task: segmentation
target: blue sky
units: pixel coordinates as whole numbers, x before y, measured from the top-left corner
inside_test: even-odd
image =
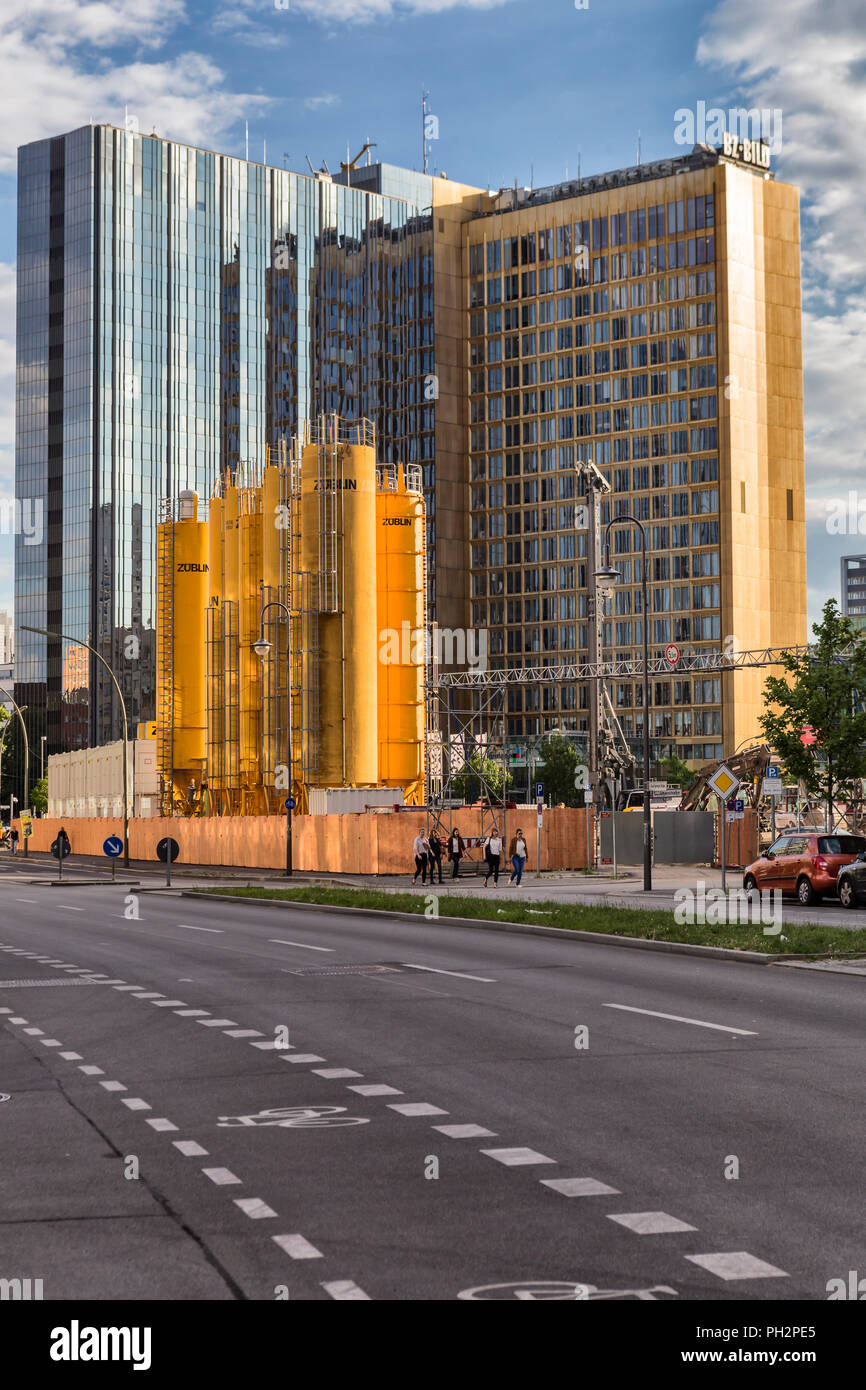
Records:
[[[866,314],[860,209],[866,172],[866,105],[862,80],[866,55],[866,20],[860,0],[721,0],[592,0],[582,9],[569,0],[293,0],[286,9],[269,0],[198,4],[175,0],[4,0],[0,23],[0,497],[11,494],[14,375],[15,147],[96,119],[122,124],[126,110],[146,130],[241,154],[248,120],[251,156],[261,158],[265,140],[269,162],[306,170],[305,157],[334,166],[370,138],[377,141],[376,157],[412,168],[420,163],[420,94],[426,87],[441,136],[432,146],[432,165],[455,179],[491,186],[552,182],[582,167],[588,174],[634,162],[638,132],[645,161],[674,153],[675,111],[697,105],[782,108],[785,129],[776,174],[802,185],[803,202],[810,611],[837,589],[840,554],[866,550],[866,534],[828,534],[828,507],[860,485],[866,510],[863,457]],[[11,605],[11,540],[0,535],[0,609]]]

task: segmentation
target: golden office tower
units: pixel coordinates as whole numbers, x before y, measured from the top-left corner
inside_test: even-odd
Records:
[[[402,787],[409,803],[424,800],[424,732],[425,522],[420,468],[393,464],[376,466],[373,427],[326,417],[294,457],[270,458],[263,471],[241,466],[210,501],[209,522],[197,522],[193,496],[161,530],[159,557],[159,757],[164,809],[176,812],[256,814],[279,811],[290,788],[302,810],[310,787]],[[180,617],[178,585],[167,582],[172,553],[193,554],[197,588],[197,625]],[[252,649],[262,625],[272,648],[262,662]],[[285,605],[291,615],[290,672],[287,668]],[[287,779],[289,719],[291,723],[291,783]],[[187,728],[185,711],[197,711],[198,722]]]

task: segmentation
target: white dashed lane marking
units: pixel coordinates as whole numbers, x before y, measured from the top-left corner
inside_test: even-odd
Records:
[[[196,1008],[190,1009],[178,1009],[177,1012],[179,1017],[210,1017],[209,1012],[207,1010]]]
[[[700,1020],[614,1003],[605,1003],[604,1007],[643,1015],[669,1021],[673,1021],[690,1025],[698,1026],[739,1036],[759,1036],[756,1032]]]
[[[650,1235],[683,1231],[693,1231],[697,1228],[663,1212],[652,1211],[648,1212],[608,1214],[608,1219],[622,1225],[638,1235]]]
[[[388,1107],[402,1115],[411,1117],[435,1115],[447,1115],[447,1111],[428,1103],[389,1103]]]
[[[346,1088],[362,1096],[393,1095],[400,1095],[404,1093],[396,1088],[382,1084],[369,1084],[365,1083],[360,1085],[351,1085]]]
[[[619,1195],[619,1190],[592,1178],[568,1178],[564,1179],[541,1180],[541,1184],[568,1197],[577,1197],[601,1195]]]
[[[166,1118],[161,1117],[159,1118],[147,1118],[146,1123],[155,1130],[159,1132],[164,1132],[177,1131],[178,1126]]]
[[[450,976],[478,982],[491,983],[497,982],[496,980],[488,977],[480,977],[473,975],[460,972],[443,969],[435,968],[423,965],[403,962],[401,968],[423,971],[440,975]]]
[[[275,1243],[287,1254],[293,1259],[301,1259],[322,1258],[322,1253],[300,1234],[288,1234],[286,1235],[276,1235],[272,1237]]]
[[[22,1030],[26,1035],[35,1036],[42,1036],[44,1031],[37,1027],[27,1027]]]
[[[226,1030],[226,1035],[233,1038],[262,1037],[261,1031],[249,1029],[235,1028]]]
[[[276,1049],[277,1045],[276,1040],[269,1040],[263,1041],[252,1042],[250,1045],[255,1048],[262,1050],[271,1050]]]
[[[187,1140],[172,1141],[173,1145],[185,1156],[207,1156],[208,1151],[195,1141]]]
[[[58,1055],[63,1059],[69,1061],[81,1061],[82,1059],[81,1055],[73,1051],[63,1051]]]
[[[78,1068],[86,1075],[104,1075],[103,1069],[93,1065],[82,1065]]]
[[[362,1077],[361,1073],[345,1067],[334,1067],[332,1068],[314,1068],[312,1073],[327,1079],[340,1079],[350,1077]]]
[[[121,1103],[125,1106],[134,1111],[149,1110],[153,1108],[145,1101],[139,1098],[122,1098]]]
[[[268,939],[270,944],[282,944],[293,947],[327,953],[335,953],[335,948],[325,948],[320,946],[316,946],[280,939]]]
[[[159,999],[151,1001],[154,1007],[167,1008],[186,1008],[185,1001]]]
[[[59,1040],[42,1038],[40,1040],[41,1045],[49,1048],[62,1047],[62,1044]]]
[[[237,1177],[229,1170],[225,1168],[215,1167],[217,1168],[204,1168],[200,1171],[217,1185],[241,1184],[241,1180]]]
[[[322,1286],[332,1298],[339,1301],[354,1300],[370,1301],[368,1296],[357,1284],[349,1280],[324,1282]]]
[[[688,1260],[727,1281],[744,1279],[789,1277],[785,1272],[755,1257],[747,1252],[741,1251],[684,1256]]]
[[[554,1163],[557,1161],[547,1157],[527,1147],[514,1147],[508,1148],[485,1150],[479,1151],[484,1154],[507,1166],[517,1166]]]
[[[224,934],[224,929],[216,929],[185,924],[177,924],[179,929],[193,930],[213,934]]]
[[[227,1019],[213,1018],[201,1019],[196,1020],[202,1026],[209,1027],[234,1028],[238,1026],[234,1021]]]
[[[260,1198],[240,1198],[233,1201],[249,1218],[256,1219],[275,1218],[278,1214]]]
[[[303,1064],[315,1062],[322,1062],[327,1059],[315,1054],[306,1054],[301,1053],[280,1059],[292,1063],[299,1063]]]
[[[103,1088],[110,1092],[126,1091],[128,1089],[124,1084],[114,1080],[102,1081],[98,1084]]]
[[[496,1137],[496,1133],[476,1124],[455,1124],[451,1125],[435,1125],[431,1127],[447,1137],[456,1138]]]

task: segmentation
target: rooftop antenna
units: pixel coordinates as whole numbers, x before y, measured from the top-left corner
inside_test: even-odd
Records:
[[[316,173],[309,155],[305,153],[304,158],[309,166],[310,172],[314,178]]]
[[[641,132],[639,128],[637,135],[637,156],[636,161],[637,165],[641,165]]]
[[[427,137],[427,126],[428,102],[429,92],[422,89],[422,101],[421,105],[422,119],[422,142],[423,172],[426,176],[428,172],[429,150],[429,145]]]
[[[287,168],[287,162],[289,158],[289,152],[283,152],[282,157],[282,161],[284,169]]]
[[[245,121],[245,159],[249,160],[249,130],[248,121]]]
[[[266,149],[266,138],[263,142],[263,164],[267,164]]]

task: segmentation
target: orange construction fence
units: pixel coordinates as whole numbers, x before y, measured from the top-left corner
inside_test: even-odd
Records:
[[[413,841],[418,832],[427,833],[427,819],[423,810],[392,813],[359,813],[293,817],[293,863],[298,871],[361,874],[407,874],[414,871]],[[157,861],[156,846],[168,834],[179,843],[178,863],[277,869],[285,867],[285,817],[139,818],[129,820],[130,855],[133,860]],[[540,837],[540,869],[578,869],[586,867],[586,810],[565,807],[545,811]],[[123,833],[121,818],[34,818],[30,848],[35,852],[47,852],[62,823],[70,837],[72,855],[102,855],[105,838]],[[506,857],[510,839],[518,827],[523,829],[529,852],[526,871],[537,868],[535,812],[508,810],[497,817]],[[479,811],[468,808],[454,811],[445,823],[458,829],[464,838],[480,836]],[[471,857],[481,859],[481,849],[474,849]]]

